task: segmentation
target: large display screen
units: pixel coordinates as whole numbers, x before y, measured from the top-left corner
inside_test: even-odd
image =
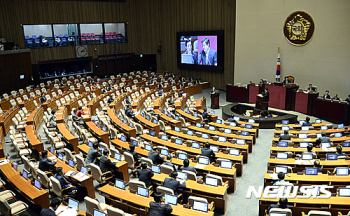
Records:
[[[184,68],[203,70],[223,71],[224,60],[224,44],[223,31],[208,31],[204,32],[177,32],[178,60],[178,66]]]

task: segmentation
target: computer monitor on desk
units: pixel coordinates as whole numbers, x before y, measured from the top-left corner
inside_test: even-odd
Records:
[[[138,189],[137,194],[141,196],[146,197],[148,198],[149,196],[149,189],[148,188],[138,187]]]
[[[339,176],[348,176],[349,174],[349,168],[347,167],[338,167],[336,171],[336,175]]]
[[[174,205],[176,206],[177,204],[177,196],[172,195],[168,194],[164,194],[165,200],[165,202],[169,204]]]
[[[305,168],[305,175],[318,175],[318,171],[317,168]]]
[[[285,174],[289,173],[287,172],[288,170],[288,168],[284,166],[276,166],[275,169],[275,173],[280,173],[281,172]]]
[[[188,155],[184,153],[179,153],[178,157],[181,161],[182,160],[188,159]]]
[[[68,207],[73,209],[77,211],[79,210],[79,202],[78,201],[71,198],[69,198],[68,201]]]
[[[306,153],[302,153],[302,160],[312,160],[313,158],[313,153],[308,153],[304,152]]]
[[[288,153],[284,152],[277,152],[277,159],[284,159],[284,160],[288,158]]]
[[[218,179],[209,177],[206,177],[205,180],[205,184],[211,186],[217,187],[218,185]]]
[[[209,165],[209,159],[206,157],[199,157],[198,162],[200,164]]]
[[[100,211],[96,209],[94,209],[93,216],[106,216],[106,213]]]
[[[350,188],[344,188],[340,187],[342,188],[338,188],[338,196],[341,197],[350,197]]]
[[[232,155],[239,156],[240,154],[240,153],[239,149],[233,148],[232,147],[229,151],[229,154]]]
[[[198,211],[204,212],[207,213],[208,211],[208,203],[198,201],[194,201],[193,204],[193,210]]]
[[[154,165],[153,164],[151,168],[154,173],[160,174],[161,170],[162,169],[158,166]]]

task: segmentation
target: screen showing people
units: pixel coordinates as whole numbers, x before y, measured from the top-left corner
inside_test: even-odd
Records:
[[[210,66],[217,66],[217,36],[211,36],[199,35],[197,36],[181,36],[180,41],[181,59],[181,63],[184,64],[205,65]]]

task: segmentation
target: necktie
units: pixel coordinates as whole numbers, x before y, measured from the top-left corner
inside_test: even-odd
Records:
[[[209,59],[208,58],[208,54],[206,54],[206,65],[210,65]]]

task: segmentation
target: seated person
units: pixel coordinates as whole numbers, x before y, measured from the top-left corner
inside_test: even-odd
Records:
[[[318,173],[322,173],[322,169],[321,164],[319,160],[314,160],[314,168],[317,168],[318,172]]]
[[[349,97],[345,99],[346,102],[350,104],[350,95],[347,96]]]
[[[114,100],[111,96],[108,96],[107,104],[108,103],[109,104],[115,101]]]
[[[183,162],[183,166],[180,167],[181,170],[185,170],[194,172],[196,175],[197,173],[196,169],[192,166],[189,166],[189,160],[187,159],[186,158]]]
[[[83,114],[84,116],[85,114],[83,111],[81,106],[79,106],[78,109],[77,114],[76,112],[77,117],[81,118]]]
[[[280,202],[276,204],[272,204],[266,209],[266,213],[269,213],[272,208],[280,208],[284,209],[287,208],[291,209],[292,207],[293,206],[289,206],[288,203],[288,199],[286,198],[280,198],[279,201]]]
[[[47,40],[45,36],[42,38],[42,42],[44,46],[49,46],[48,40]]]
[[[96,165],[97,161],[97,158],[101,156],[101,155],[98,143],[94,143],[92,147],[90,147],[86,158],[85,161],[86,164],[95,163]]]
[[[122,89],[122,93],[126,93],[127,92],[125,86],[123,86]]]
[[[260,84],[264,84],[265,83],[263,79],[260,79],[259,85]]]
[[[178,97],[182,97],[183,95],[183,90],[181,89],[178,94]],[[348,96],[350,97],[350,95]],[[349,99],[350,102],[350,98]],[[348,103],[350,103],[349,101]]]
[[[226,120],[229,122],[233,122],[237,124],[236,120],[234,118],[234,114]]]
[[[306,117],[305,123],[304,121],[302,126],[312,126],[312,122],[311,124],[310,119],[309,117]]]
[[[309,84],[309,86],[307,90],[307,91],[311,91],[315,92],[316,90],[316,88],[311,85],[313,84]]]
[[[156,165],[163,164],[165,158],[160,156],[158,152],[158,147],[156,146],[154,146],[152,151],[149,152],[148,157],[148,158],[152,160],[153,164]]]
[[[284,180],[285,178],[285,173],[280,172],[276,175],[278,176],[278,180],[272,185],[277,185],[277,183],[289,183],[289,182]]]
[[[158,86],[159,89],[162,89],[164,87],[162,82],[160,82]]]
[[[336,101],[340,101],[340,99],[336,93],[332,99],[332,100]]]
[[[342,156],[343,156],[347,157],[346,153],[342,152],[342,146],[337,146],[336,149],[337,152],[335,153],[339,156],[337,157]]]
[[[173,190],[175,195],[177,195],[179,194],[178,189],[184,189],[186,188],[186,184],[185,182],[181,183],[178,181],[177,180],[178,173],[175,171],[173,171],[170,175],[171,178],[165,178],[164,183],[164,187],[166,187]]]
[[[161,193],[155,193],[154,196],[154,203],[152,200],[149,204],[150,208],[150,214],[148,215],[157,216],[170,215],[171,211],[172,213],[172,208],[169,204],[165,203],[165,202],[164,198],[163,198]]]
[[[62,167],[58,167],[56,170],[56,174],[54,176],[58,181],[59,179],[60,184],[64,194],[71,195],[75,194],[77,192],[77,188],[70,183],[64,176],[63,170]],[[65,188],[69,188],[67,187],[71,187],[71,188],[64,190]]]
[[[128,104],[132,104],[132,100],[131,100],[130,96],[127,96],[125,100],[125,103]]]
[[[108,172],[108,171],[112,172],[112,173],[114,177],[118,176],[118,174],[115,166],[116,164],[116,162],[113,162],[108,158],[109,154],[109,150],[105,149],[103,152],[103,154],[100,158],[100,168],[102,173]]]
[[[211,143],[207,142],[205,143],[205,147],[201,148],[201,155],[204,156],[208,157],[210,159],[210,163],[214,162],[215,158],[215,154],[211,148],[210,150],[210,144]]]
[[[42,93],[40,98],[41,99],[39,99],[41,103],[45,103],[47,100],[43,94]]]
[[[323,99],[331,99],[331,96],[329,94],[329,90],[326,90],[325,92],[325,96],[324,94]]]
[[[167,156],[167,161],[166,161],[162,164],[167,165],[169,165],[167,166],[173,167],[174,171],[176,171],[177,170],[175,166],[171,161],[172,161],[172,156],[173,155],[169,154]]]
[[[287,78],[289,77],[285,77],[285,79],[282,83],[283,85],[290,84],[291,83],[289,79]]]
[[[267,111],[267,117],[269,118],[273,117],[270,111]]]
[[[171,98],[168,99],[168,105],[173,106],[175,105],[175,103],[173,95],[172,94]]]
[[[327,137],[325,132],[322,132],[321,134],[322,136],[316,140],[316,145],[320,145],[320,143],[328,143],[329,142],[330,144],[331,141],[329,137]]]
[[[55,197],[51,199],[50,203],[50,207],[47,209],[42,209],[39,215],[40,216],[56,216],[56,213],[55,212],[59,206],[60,206],[61,202],[60,198],[56,197]]]
[[[131,105],[127,105],[127,107],[125,111],[125,115],[130,118],[132,118],[135,122],[135,115],[133,111],[132,112],[132,108]]]
[[[289,135],[288,130],[285,130],[283,135],[280,136],[279,140],[291,140],[292,136]]]
[[[52,109],[51,114],[48,121],[50,122],[48,123],[52,126],[57,127],[56,118],[56,114],[55,116],[56,112],[57,111],[53,110]]]
[[[151,179],[154,175],[153,171],[151,169],[147,169],[147,163],[143,162],[141,164],[141,169],[137,169],[137,171],[136,171],[139,178],[139,181],[141,181],[145,183],[147,188],[151,185]]]
[[[139,154],[135,151],[135,147],[136,147],[132,142],[129,146],[130,149],[127,149],[126,151],[131,154],[132,154],[133,157],[135,162],[137,162],[140,158]]]
[[[57,161],[53,161],[50,159],[48,159],[48,152],[49,151],[45,150],[43,152],[42,150],[41,158],[39,160],[39,166],[38,168],[42,171],[46,172],[46,171],[55,173],[55,168],[53,167],[56,163],[57,165]]]
[[[102,89],[102,94],[106,94],[107,92],[106,88],[104,86]]]
[[[108,85],[107,91],[112,91],[113,89],[114,88],[110,85]]]
[[[203,110],[202,116],[205,123],[208,123],[211,116],[211,114],[210,116],[207,112],[207,108],[205,107]]]
[[[158,95],[161,97],[163,94],[163,90],[161,88],[158,92]]]

